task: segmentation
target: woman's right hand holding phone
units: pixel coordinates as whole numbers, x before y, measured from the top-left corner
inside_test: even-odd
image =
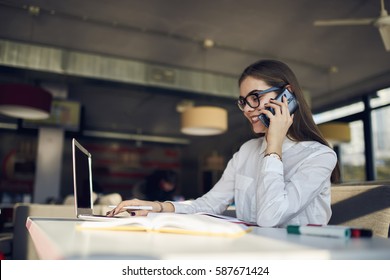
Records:
[[[274,99],[270,99],[269,103],[267,104],[265,109],[261,110],[261,113],[265,114],[270,120],[270,124],[266,133],[266,137],[268,145],[266,150],[266,154],[274,152],[281,155],[282,149],[282,145],[285,138],[289,129],[293,122],[293,115],[290,115],[287,99],[283,95],[282,102],[278,101]],[[274,114],[266,108],[273,108],[275,114]]]

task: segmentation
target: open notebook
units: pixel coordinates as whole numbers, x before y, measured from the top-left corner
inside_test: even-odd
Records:
[[[249,227],[241,223],[230,222],[230,221],[213,216],[198,214],[157,213],[149,213],[148,216],[139,216],[126,219],[118,219],[112,222],[92,223],[94,222],[84,222],[77,226],[77,229],[82,230],[100,230],[123,231],[143,231],[148,232],[171,233],[183,234],[202,235],[228,237],[238,237],[250,231]]]
[[[115,218],[124,217],[120,216],[112,217],[108,217],[100,215],[93,215],[93,195],[92,172],[92,156],[90,152],[85,148],[77,141],[73,137],[72,144],[73,168],[74,196],[74,198],[76,217],[83,220],[102,221],[107,221],[118,220]]]

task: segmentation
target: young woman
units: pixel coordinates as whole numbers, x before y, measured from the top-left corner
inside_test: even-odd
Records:
[[[190,202],[165,202],[134,200],[123,201],[114,209],[106,214],[113,216],[123,211],[123,207],[133,205],[151,205],[154,212],[171,212],[184,213],[207,212],[221,214],[234,200],[237,218],[266,227],[284,227],[289,224],[327,224],[331,216],[330,199],[330,190],[331,182],[337,182],[339,177],[339,171],[336,154],[329,146],[317,128],[298,82],[292,70],[285,64],[279,61],[271,60],[261,60],[245,68],[239,80],[240,95],[237,102],[240,109],[248,120],[258,137],[244,143],[229,162],[221,178],[211,190],[200,198]],[[291,115],[288,109],[288,101],[284,96],[281,101],[274,100],[278,94],[287,89],[293,93],[299,105],[295,112]],[[258,117],[264,113],[269,119],[269,128]],[[127,210],[133,215],[147,215],[147,210],[136,211]],[[269,109],[274,109],[274,115]]]

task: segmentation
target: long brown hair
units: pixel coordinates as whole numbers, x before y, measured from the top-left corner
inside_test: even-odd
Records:
[[[268,84],[269,86],[282,88],[288,85],[290,85],[293,92],[299,104],[298,108],[294,114],[294,120],[287,134],[287,137],[294,141],[316,141],[329,147],[331,147],[322,135],[314,121],[310,108],[304,97],[302,90],[294,73],[286,64],[276,60],[260,60],[250,65],[244,70],[239,79],[239,87],[245,78],[250,77],[261,80]],[[340,179],[340,170],[338,161],[331,175],[331,183],[337,183]]]

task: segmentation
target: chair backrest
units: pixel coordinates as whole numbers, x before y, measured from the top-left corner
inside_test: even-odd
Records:
[[[30,236],[26,227],[26,223],[27,217],[31,216],[46,217],[57,217],[74,218],[74,206],[70,205],[54,205],[21,203],[17,203],[14,207],[14,215],[13,246],[13,254],[12,259],[17,260],[38,259],[32,240]]]
[[[18,203],[14,205],[13,228],[13,248],[12,259],[17,260],[39,259],[35,249],[35,247],[26,227],[26,221],[29,216],[40,217],[57,217],[75,219],[75,214],[74,205],[58,205],[46,204],[24,203]],[[110,210],[107,206],[95,205],[94,208],[94,214],[102,214]]]
[[[339,225],[343,225],[368,228],[373,230],[373,235],[387,238],[389,237],[390,219],[390,185],[336,185],[331,187],[332,216],[328,224]]]

